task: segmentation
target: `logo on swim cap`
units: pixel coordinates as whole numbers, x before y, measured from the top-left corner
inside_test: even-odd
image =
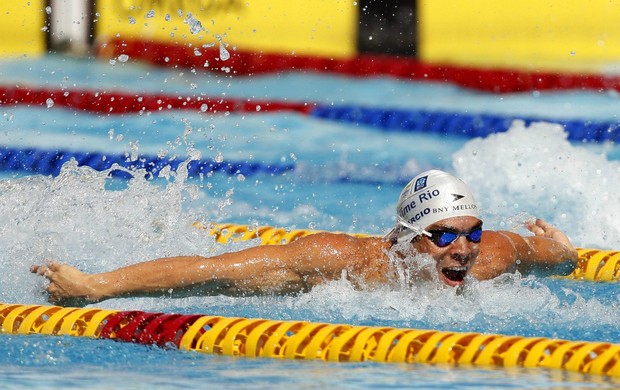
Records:
[[[457,201],[463,198],[464,196],[465,195],[454,194],[450,194],[454,197],[453,201]]]
[[[390,232],[389,236],[397,235],[398,241],[410,240],[415,236],[421,234],[429,226],[443,219],[462,216],[472,216],[478,218],[478,211],[476,202],[473,194],[465,183],[459,179],[445,172],[437,170],[431,170],[422,173],[409,182],[402,191],[397,206],[397,227]]]
[[[414,192],[416,192],[426,187],[426,184],[428,176],[424,176],[419,178],[415,181]]]

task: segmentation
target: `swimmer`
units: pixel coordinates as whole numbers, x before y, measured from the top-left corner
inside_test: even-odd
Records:
[[[461,180],[443,171],[431,170],[420,174],[405,186],[398,201],[396,226],[384,237],[356,237],[345,234],[322,232],[300,238],[288,244],[259,246],[211,257],[185,256],[163,258],[135,264],[104,273],[86,274],[71,266],[54,261],[46,265],[33,265],[30,271],[48,279],[47,293],[49,302],[57,304],[72,302],[91,303],[115,297],[160,295],[180,291],[202,294],[236,294],[293,293],[307,291],[320,283],[340,279],[344,275],[358,287],[370,287],[393,282],[397,277],[393,264],[395,258],[402,259],[413,254],[425,254],[434,260],[439,280],[447,286],[458,287],[464,284],[468,274],[479,280],[491,279],[508,272],[553,271],[556,267],[567,264],[574,269],[578,259],[577,252],[565,234],[545,221],[538,219],[525,225],[533,235],[523,236],[513,232],[483,230],[477,204],[471,191]]]

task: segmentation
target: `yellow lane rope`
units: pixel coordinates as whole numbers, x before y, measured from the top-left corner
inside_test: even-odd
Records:
[[[106,338],[129,342],[158,345],[169,348],[233,356],[264,357],[298,359],[314,359],[337,362],[355,362],[368,361],[392,363],[440,363],[503,367],[539,367],[618,377],[620,373],[620,345],[611,343],[558,340],[536,337],[507,336],[492,334],[464,333],[382,327],[340,325],[299,321],[281,321],[197,315],[185,315],[131,311],[104,310],[93,308],[65,308],[54,306],[0,304],[0,328],[3,333],[18,334],[66,335],[78,337]]]

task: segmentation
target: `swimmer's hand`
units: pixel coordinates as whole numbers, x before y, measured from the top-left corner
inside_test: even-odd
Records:
[[[84,304],[98,301],[102,299],[102,295],[97,290],[91,280],[91,275],[86,274],[71,266],[53,261],[46,265],[33,265],[30,269],[31,272],[44,277],[48,279],[50,283],[46,289],[48,296],[48,301],[53,304],[68,305],[76,305],[83,306]]]
[[[576,250],[566,235],[561,231],[552,225],[545,221],[541,219],[537,219],[533,221],[526,223],[526,226],[534,235],[549,238],[558,242],[564,245],[567,249],[572,250]]]
[[[579,259],[578,252],[564,233],[552,225],[545,221],[540,219],[535,219],[537,220],[526,223],[527,228],[537,237],[541,237],[551,240],[552,245],[547,245],[548,249],[547,263],[549,270],[554,269],[554,266],[560,266],[563,270],[556,269],[553,271],[563,275],[572,272]]]

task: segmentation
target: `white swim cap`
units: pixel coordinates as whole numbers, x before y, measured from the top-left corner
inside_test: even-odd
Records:
[[[397,206],[397,226],[385,237],[395,238],[400,242],[409,241],[414,237],[424,232],[427,227],[443,219],[462,216],[472,216],[478,218],[478,209],[473,194],[465,183],[459,179],[445,172],[438,170],[429,170],[418,175],[405,186],[401,193]]]

